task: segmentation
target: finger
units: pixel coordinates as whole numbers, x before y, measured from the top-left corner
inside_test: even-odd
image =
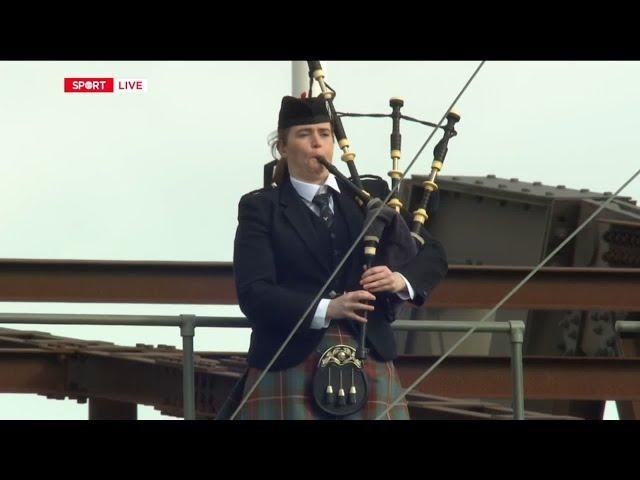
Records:
[[[361,277],[361,284],[363,281],[367,281],[374,277],[380,275],[375,273],[369,274],[369,272],[365,272]]]
[[[375,307],[374,306],[374,305],[358,303],[353,305],[353,310],[360,310],[373,311]]]
[[[381,266],[376,266],[378,267],[373,267],[369,269],[367,269],[363,275],[363,277],[376,274],[383,273],[387,270],[388,270],[387,267]]]
[[[367,323],[367,319],[358,315],[354,313],[350,313],[346,315],[349,318],[363,324]]]
[[[370,302],[375,302],[376,300],[375,296],[370,296],[372,297],[359,297],[358,300],[366,300]],[[364,292],[371,293],[371,289],[368,286],[364,285],[363,288],[365,288]]]
[[[375,273],[383,273],[387,274],[391,273],[390,269],[386,266],[377,266],[379,267],[374,267],[375,269]]]
[[[352,312],[360,310],[374,311],[374,306],[369,304],[363,303],[354,302],[349,304],[345,306],[347,310]]]
[[[376,292],[380,292],[393,291],[394,285],[393,287],[393,282],[384,280],[386,281],[380,282],[378,282],[369,289],[367,289],[371,292],[375,291]]]
[[[356,300],[366,300],[375,301],[376,297],[370,293],[365,290],[361,290],[357,292]]]
[[[380,273],[364,279],[360,282],[361,284],[366,283],[370,283],[391,278],[388,274],[384,273]]]
[[[380,287],[373,288],[370,290],[373,294],[374,293],[393,292],[393,288],[389,286],[384,286]]]
[[[379,273],[379,267],[372,267],[368,269],[365,269],[365,271],[362,276],[363,278],[374,274]]]
[[[387,288],[391,286],[391,282],[390,282],[385,279],[381,280],[380,280],[363,285],[365,289],[370,290],[376,288]]]
[[[388,291],[390,291],[391,287],[383,285],[381,286],[379,286],[371,288],[370,292],[380,293]]]

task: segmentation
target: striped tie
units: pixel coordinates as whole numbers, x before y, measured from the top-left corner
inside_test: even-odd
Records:
[[[312,203],[318,206],[320,210],[320,216],[324,221],[328,228],[331,228],[334,220],[334,215],[329,205],[330,193],[319,193],[313,198]]]

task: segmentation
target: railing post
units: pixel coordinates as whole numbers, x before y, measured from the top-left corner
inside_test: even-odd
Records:
[[[183,343],[183,412],[184,420],[195,420],[195,390],[194,381],[195,373],[193,356],[194,352],[195,315],[180,315],[181,322],[180,331]]]
[[[630,333],[640,333],[640,321],[626,321],[623,320],[615,322],[614,328],[616,332],[621,334]]]
[[[513,411],[515,420],[524,420],[524,399],[523,376],[523,367],[522,350],[525,324],[521,321],[510,321],[511,357],[512,383],[513,387]]]

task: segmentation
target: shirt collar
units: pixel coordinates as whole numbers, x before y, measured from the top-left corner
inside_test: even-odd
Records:
[[[301,181],[290,175],[291,184],[300,196],[311,203],[321,187],[325,192],[328,186],[338,193],[341,193],[336,179],[333,174],[329,173],[324,185],[313,184]]]

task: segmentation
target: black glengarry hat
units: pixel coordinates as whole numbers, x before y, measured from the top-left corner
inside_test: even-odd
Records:
[[[285,96],[282,100],[279,114],[278,129],[285,129],[293,126],[300,125],[314,124],[326,122],[330,122],[330,117],[326,106],[326,102],[322,97],[308,98],[301,99],[291,96]]]

